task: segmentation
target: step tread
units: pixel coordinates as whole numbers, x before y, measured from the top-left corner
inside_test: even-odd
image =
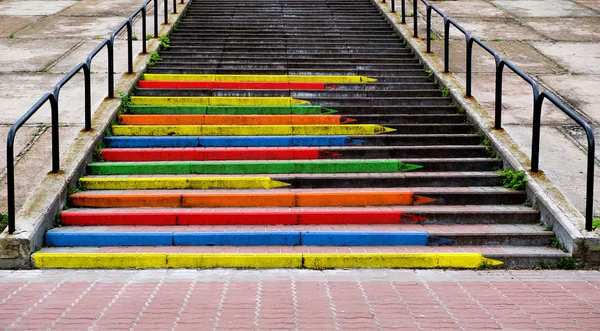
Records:
[[[348,246],[224,246],[127,246],[105,247],[44,247],[38,252],[45,253],[176,253],[201,253],[224,254],[253,254],[267,253],[274,254],[297,253],[315,253],[320,254],[341,253],[355,253],[359,254],[368,253],[384,254],[389,253],[475,253],[482,254],[487,257],[516,256],[561,257],[567,257],[571,255],[555,248],[540,246],[484,246],[388,246],[384,247],[374,246],[362,246],[358,247]]]
[[[208,225],[204,226],[196,225],[174,226],[170,225],[160,226],[66,226],[52,229],[48,233],[152,233],[188,233],[192,232],[211,233],[220,233],[227,232],[236,233],[243,232],[254,233],[267,232],[271,233],[276,232],[353,232],[376,233],[419,232],[426,232],[432,235],[468,236],[491,235],[540,235],[544,236],[553,235],[553,231],[544,231],[544,227],[537,224],[503,224],[469,225],[462,224],[452,225],[424,224],[353,224],[343,225],[334,224],[330,225],[225,225],[221,226],[215,225]]]

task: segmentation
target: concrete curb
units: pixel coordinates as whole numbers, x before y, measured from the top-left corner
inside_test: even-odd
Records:
[[[31,268],[31,254],[42,246],[46,230],[54,226],[56,216],[61,210],[65,204],[69,188],[74,186],[84,171],[87,164],[91,161],[94,150],[103,137],[105,130],[116,116],[120,107],[120,98],[110,99],[106,98],[100,105],[92,117],[92,130],[88,132],[80,132],[67,152],[61,156],[61,171],[57,174],[49,173],[39,185],[36,192],[29,197],[16,217],[16,232],[10,236],[5,230],[0,236],[0,268],[6,269],[25,268]],[[123,74],[116,83],[115,91],[129,91],[140,78],[146,67],[146,63],[150,58],[150,53],[158,50],[160,42],[156,39],[152,39],[147,46],[147,54],[139,54],[134,62],[134,74]],[[182,4],[177,3],[177,14],[169,14],[169,25],[160,24],[159,35],[168,34],[172,29],[173,25],[181,16],[191,2]]]
[[[493,148],[497,150],[506,167],[516,170],[527,170],[530,164],[530,158],[523,153],[509,135],[503,130],[494,130],[493,125],[493,120],[475,98],[465,98],[466,92],[464,88],[452,73],[444,73],[444,62],[434,54],[426,52],[426,44],[418,38],[413,37],[413,30],[409,28],[407,24],[401,24],[401,14],[391,12],[390,3],[382,3],[372,0],[380,12],[392,26],[394,30],[406,40],[407,44],[426,67],[430,68],[435,77],[436,82],[448,88],[454,101],[465,109],[468,117],[489,139]],[[559,241],[564,247],[576,259],[591,265],[600,263],[600,258],[597,253],[600,249],[600,238],[594,233],[585,231],[585,218],[566,198],[541,171],[537,174],[526,171],[527,184],[526,192],[534,207],[539,209],[541,220],[545,225],[552,227]]]

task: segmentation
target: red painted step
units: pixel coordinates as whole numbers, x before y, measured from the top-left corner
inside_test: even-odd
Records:
[[[318,148],[158,148],[144,149],[125,148],[121,149],[102,149],[102,158],[107,161],[128,161],[132,162],[151,161],[181,161],[230,160],[298,160],[321,159],[331,158],[341,156],[339,153],[325,151]]]
[[[397,224],[412,223],[426,220],[425,218],[415,215],[405,213],[399,210],[385,210],[358,208],[311,208],[291,209],[287,208],[273,209],[237,209],[219,210],[206,208],[186,209],[156,209],[158,210],[127,208],[99,210],[90,209],[76,209],[63,211],[61,215],[61,221],[63,225],[257,225],[330,224]]]
[[[231,89],[240,90],[244,89],[249,90],[256,90],[260,89],[265,90],[317,90],[334,89],[339,86],[323,83],[297,82],[189,82],[167,81],[145,81],[143,80],[139,82],[139,88],[172,89]]]

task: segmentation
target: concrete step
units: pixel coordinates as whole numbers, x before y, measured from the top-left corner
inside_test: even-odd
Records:
[[[414,146],[434,146],[477,145],[481,144],[481,137],[476,134],[462,134],[458,135],[438,134],[407,135],[401,134],[388,134],[384,135],[329,136],[269,136],[209,137],[129,137],[104,137],[105,147],[113,148],[124,147],[128,148],[185,147],[287,147],[294,146],[298,147],[315,146],[345,146],[349,145],[374,146],[406,146],[418,148]]]
[[[48,231],[44,237],[48,247],[130,246],[465,246],[474,245],[479,246],[488,245],[499,246],[503,245],[524,246],[549,246],[554,235],[553,231],[544,231],[541,226],[533,224],[447,225],[415,224],[361,224],[341,225],[335,224],[327,226],[308,224],[307,225],[227,226],[150,226],[138,227],[86,226],[66,226]]]
[[[369,102],[369,98],[380,98],[384,97],[393,98],[403,98],[412,97],[417,98],[421,97],[438,98],[442,97],[442,92],[438,89],[416,90],[370,90],[360,89],[356,90],[342,89],[314,90],[304,90],[256,89],[200,89],[156,88],[138,88],[136,91],[136,96],[215,96],[230,97],[241,96],[250,97],[254,96],[259,97],[274,97],[289,96],[298,99],[326,98],[330,99],[347,98],[351,98],[355,99],[360,98],[364,99],[363,104]]]
[[[335,224],[442,224],[446,225],[457,224],[526,224],[536,223],[539,219],[539,212],[523,206],[475,205],[450,206],[432,205],[414,206],[356,207],[316,207],[306,208],[302,207],[250,208],[129,208],[77,208],[66,210],[61,213],[62,226],[119,225],[154,225],[158,226],[173,225],[229,225],[233,226],[246,225],[281,225],[314,224],[328,225]],[[519,218],[520,222],[515,222],[513,218]]]
[[[83,248],[63,247],[49,247],[33,254],[32,261],[36,268],[133,268],[137,269],[160,268],[297,268],[310,269],[357,268],[451,268],[455,269],[500,267],[505,268],[535,268],[541,265],[557,265],[560,260],[571,256],[561,250],[545,247],[497,246],[468,246],[434,247],[423,246],[383,247],[362,246],[358,247],[272,246],[267,247],[259,246],[219,246],[215,247],[201,246],[182,246],[174,250],[173,247],[156,248],[139,246],[119,247],[87,247]]]
[[[502,180],[495,171],[470,172],[454,172],[417,172],[395,173],[349,173],[327,174],[273,174],[268,176],[257,174],[243,176],[237,175],[162,175],[158,177],[154,175],[131,175],[124,178],[117,176],[86,176],[83,185],[85,189],[130,189],[153,188],[161,189],[184,188],[267,188],[287,186],[291,188],[363,188],[367,187],[376,188],[413,187],[430,186],[434,187],[495,186],[502,186]]]
[[[478,146],[447,146],[417,147],[386,146],[377,148],[369,147],[290,148],[154,148],[150,149],[138,148],[104,148],[101,153],[103,160],[117,162],[172,161],[259,160],[287,160],[330,159],[338,160],[365,159],[385,159],[395,158],[404,163],[414,163],[424,165],[422,170],[435,171],[490,171],[501,167],[501,159],[485,158],[485,148]]]
[[[83,191],[69,196],[69,203],[71,207],[152,207],[156,208],[165,207],[171,208],[182,207],[188,208],[209,207],[295,207],[336,206],[366,206],[417,205],[493,205],[497,204],[506,205],[516,205],[525,203],[525,192],[512,190],[501,187],[451,187],[447,188],[429,187],[415,187],[411,189],[401,188],[364,188],[360,190],[344,189],[291,189],[279,188],[271,191],[257,190],[213,190],[209,191],[193,190],[104,190]]]

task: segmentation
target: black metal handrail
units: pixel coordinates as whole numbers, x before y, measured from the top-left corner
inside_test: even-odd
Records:
[[[501,60],[500,56],[490,47],[484,43],[476,37],[471,37],[467,43],[466,68],[466,97],[471,97],[472,87],[472,60],[473,44],[476,43],[491,55],[494,56],[495,63],[495,67],[497,67]]]
[[[14,193],[15,189],[14,184],[14,142],[16,134],[20,127],[24,124],[49,100],[51,107],[52,131],[52,173],[58,173],[60,168],[59,164],[58,131],[58,105],[54,95],[50,93],[46,93],[19,119],[10,128],[7,137],[7,180],[8,226],[8,233],[12,234],[15,230],[15,197]]]
[[[128,53],[128,73],[133,74],[133,44],[132,40],[133,20],[141,12],[143,41],[142,45],[143,53],[146,53],[146,33],[147,7],[150,2],[154,1],[154,36],[158,39],[158,0],[146,0],[143,5],[137,9],[111,33],[108,39],[104,39],[87,57],[85,62],[80,63],[56,84],[52,93],[46,93],[20,118],[10,128],[7,137],[7,165],[8,233],[13,234],[16,229],[15,221],[16,215],[15,207],[14,164],[14,141],[17,132],[46,102],[50,102],[51,108],[52,148],[52,173],[58,173],[60,169],[59,138],[59,95],[62,88],[68,82],[78,73],[83,70],[85,95],[84,103],[85,121],[85,131],[91,131],[91,64],[96,55],[106,46],[108,57],[108,98],[114,98],[114,41],[117,35],[122,29],[127,28]],[[168,0],[164,0],[164,6],[165,24],[168,24]],[[176,0],[173,0],[173,12],[176,13]],[[181,0],[182,5],[185,0]]]
[[[501,60],[496,67],[496,77],[495,110],[495,129],[499,130],[502,129],[501,122],[502,101],[503,81],[503,70],[505,66],[512,70],[516,74],[532,86],[533,96],[533,103],[534,105],[539,96],[539,87],[537,83],[530,77],[524,73],[508,60]]]
[[[116,36],[123,28],[127,27],[128,50],[128,72],[129,74],[133,73],[133,62],[132,39],[132,25],[129,19],[120,24],[111,34],[109,38],[110,42],[109,47],[109,51],[112,55],[112,50],[114,46],[114,40]]]
[[[574,112],[566,106],[553,95],[547,91],[543,91],[536,100],[534,106],[534,111],[532,137],[531,172],[539,172],[539,156],[541,128],[541,113],[544,100],[547,99],[585,130],[588,142],[587,171],[586,196],[586,217],[585,227],[587,231],[593,231],[593,206],[594,184],[595,141],[593,131],[590,125]]]
[[[431,52],[430,44],[431,36],[431,11],[435,10],[444,20],[444,71],[449,73],[449,28],[452,24],[465,35],[466,43],[466,97],[472,97],[472,62],[473,44],[476,43],[494,57],[496,71],[495,92],[495,108],[494,129],[502,129],[502,84],[504,67],[507,67],[532,86],[533,98],[533,114],[531,172],[539,172],[539,144],[541,128],[541,113],[543,102],[546,98],[583,128],[586,132],[588,143],[587,181],[586,196],[586,231],[592,231],[593,209],[593,201],[595,146],[594,134],[589,124],[561,102],[554,96],[548,92],[539,93],[539,85],[530,77],[509,61],[501,58],[497,52],[476,37],[470,35],[468,31],[426,0],[420,0],[425,4],[427,13],[427,52]],[[418,38],[418,0],[413,0],[413,37]],[[405,24],[405,13],[402,11],[402,24]],[[403,8],[406,0],[401,0]]]

